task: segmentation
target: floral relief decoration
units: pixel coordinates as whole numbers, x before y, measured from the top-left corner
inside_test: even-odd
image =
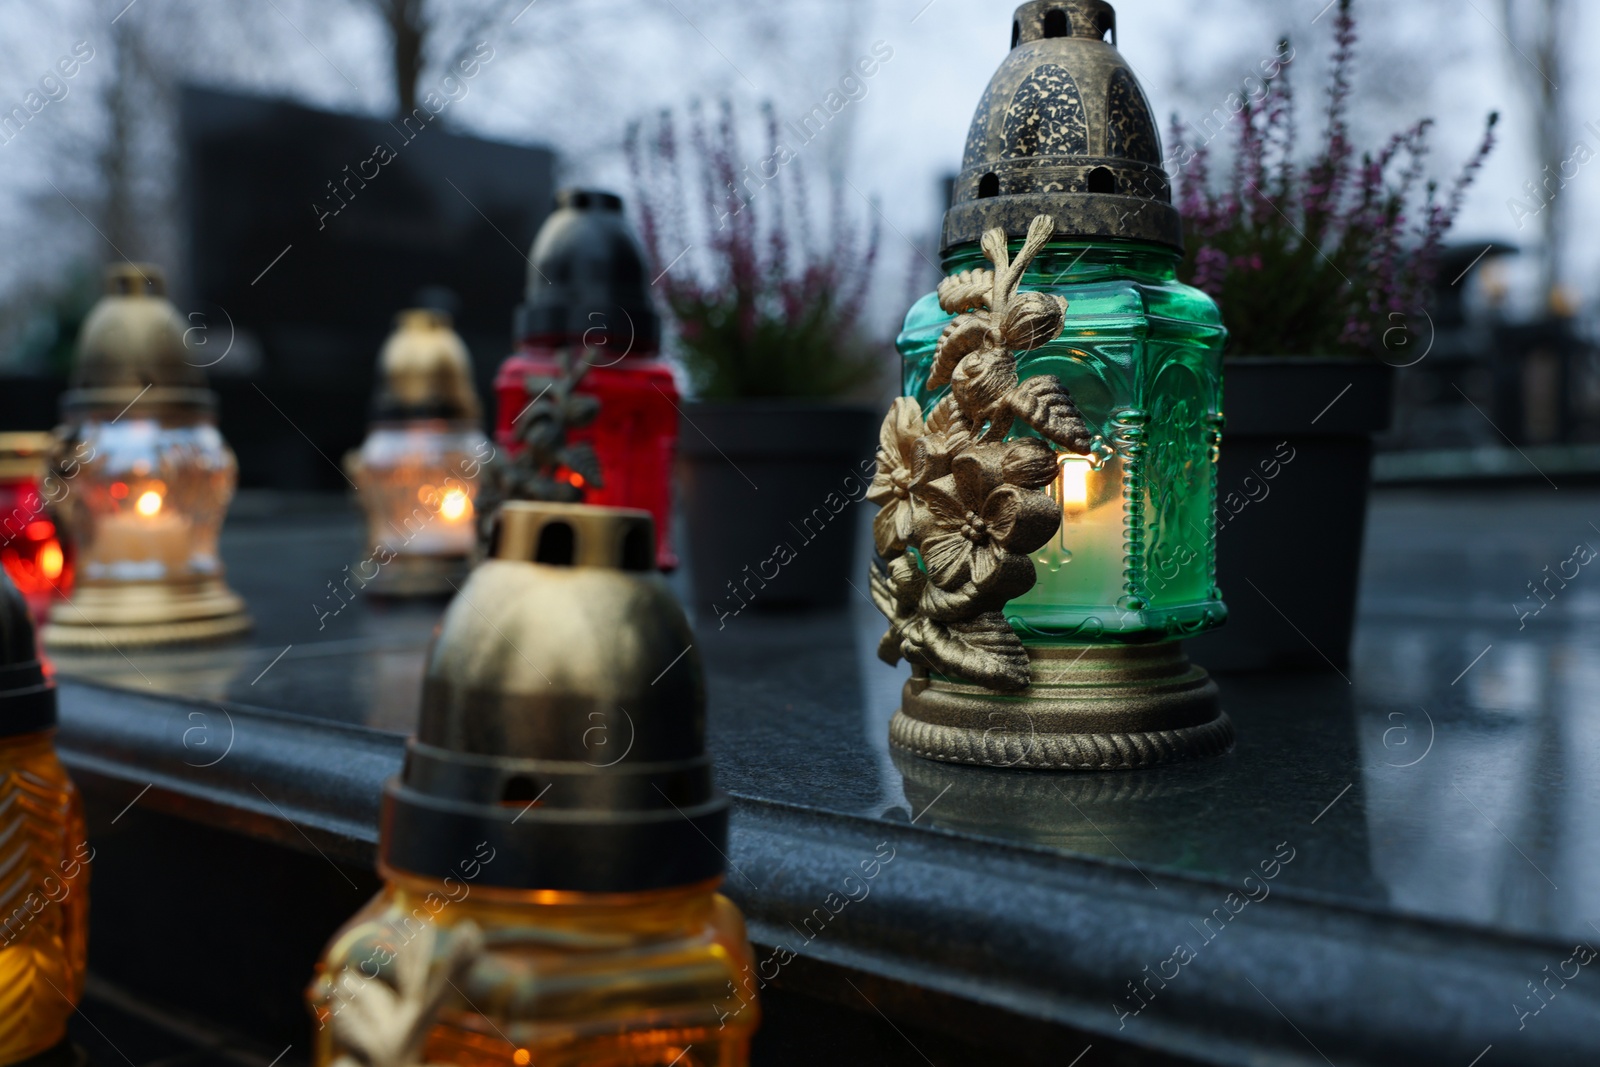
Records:
[[[1088,455],[1092,438],[1068,391],[1053,374],[1020,379],[1015,353],[1037,349],[1061,334],[1067,301],[1052,294],[1018,291],[1023,273],[1054,232],[1054,220],[1036,216],[1015,259],[1010,259],[1003,229],[985,232],[980,245],[995,269],[969,270],[944,278],[936,290],[941,307],[955,316],[938,339],[928,387],[950,389],[925,415],[915,398],[897,397],[882,424],[875,477],[866,497],[881,507],[874,521],[875,545],[885,564],[872,567],[872,599],[891,622],[879,646],[879,656],[893,665],[901,660],[998,690],[1018,691],[1031,684],[1026,650],[1003,616],[1004,604],[1032,589],[1037,577],[1031,556],[1057,532],[1062,514],[1044,488],[1058,477],[1057,450]]]

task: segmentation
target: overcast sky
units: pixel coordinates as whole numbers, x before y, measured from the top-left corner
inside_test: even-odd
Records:
[[[887,222],[885,255],[901,265],[938,225],[940,176],[956,167],[975,103],[1008,46],[1012,4],[987,0],[538,0],[487,34],[498,53],[448,115],[457,129],[493,138],[551,145],[562,154],[564,181],[627,189],[620,144],[627,121],[696,98],[772,99],[781,117],[797,117],[821,100],[877,41],[893,53],[844,112],[806,152],[843,169],[862,196],[878,199]],[[0,1],[0,109],[11,107],[80,40],[106,42],[112,17],[135,21],[192,80],[286,97],[319,107],[377,115],[393,109],[385,35],[371,12],[351,0],[116,0]],[[1535,226],[1518,232],[1506,202],[1538,175],[1516,59],[1500,34],[1498,0],[1357,0],[1362,36],[1356,118],[1363,148],[1425,114],[1437,118],[1434,170],[1447,178],[1471,152],[1489,109],[1502,110],[1501,144],[1469,198],[1455,237],[1537,242]],[[1122,0],[1118,5],[1120,48],[1140,77],[1164,127],[1172,111],[1199,116],[1221,106],[1229,90],[1289,33],[1299,54],[1295,81],[1304,107],[1323,84],[1333,15],[1318,16],[1327,0]],[[62,146],[99,128],[92,92],[110,72],[103,48],[19,137],[0,147],[0,238],[13,253],[0,262],[0,291],[91,248],[99,238],[74,209],[40,210],[70,162]],[[1589,60],[1600,39],[1600,6],[1583,0],[1564,36],[1573,44],[1564,93],[1571,113],[1571,137],[1600,152],[1600,136],[1582,128],[1590,120],[1600,131],[1600,67]],[[1574,234],[1594,233],[1600,216],[1599,160],[1583,169],[1564,192]],[[1600,246],[1575,237],[1567,273],[1591,308],[1600,285]]]

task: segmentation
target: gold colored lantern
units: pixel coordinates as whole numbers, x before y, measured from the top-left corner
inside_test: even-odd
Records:
[[[369,433],[351,465],[367,520],[370,555],[355,570],[365,589],[396,596],[451,594],[465,577],[477,542],[476,503],[482,466],[495,452],[480,426],[481,407],[472,382],[470,356],[446,313],[430,309],[412,309],[401,312],[380,356],[379,381]]]
[[[51,647],[92,649],[208,640],[241,633],[252,625],[240,598],[226,586],[218,548],[219,533],[236,484],[237,461],[215,425],[216,399],[199,367],[187,361],[183,321],[167,298],[161,270],[148,264],[120,263],[107,269],[107,290],[83,326],[50,472],[63,495],[56,505],[78,549],[78,577],[75,595],[54,607],[43,637]]]

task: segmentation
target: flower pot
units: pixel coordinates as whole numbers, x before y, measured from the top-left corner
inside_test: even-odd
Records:
[[[1191,657],[1212,671],[1347,668],[1354,620],[1374,436],[1391,423],[1393,368],[1372,360],[1254,357],[1227,360],[1224,371],[1225,423],[1218,473],[1217,581],[1229,610],[1225,626],[1188,643]]]
[[[721,627],[742,611],[841,605],[855,595],[850,584],[856,575],[857,509],[872,479],[879,413],[871,407],[808,401],[749,401],[686,404],[680,434],[680,485],[687,526],[694,610],[702,623],[715,618]]]

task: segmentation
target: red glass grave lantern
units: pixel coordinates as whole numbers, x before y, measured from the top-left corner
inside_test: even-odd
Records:
[[[596,397],[601,404],[598,419],[569,433],[570,442],[590,442],[600,462],[601,485],[574,483],[588,504],[642,509],[651,513],[657,533],[657,565],[666,571],[679,563],[670,543],[672,474],[677,442],[679,393],[670,369],[659,359],[660,321],[649,299],[642,255],[623,215],[621,197],[605,192],[570,189],[557,193],[556,209],[541,227],[532,248],[525,302],[517,310],[513,327],[517,351],[502,364],[495,383],[497,397],[496,442],[514,456],[520,448],[516,424],[533,399],[526,385],[530,377],[555,379],[566,373],[560,355],[566,349],[582,377],[576,391]]]
[[[0,564],[27,601],[34,617],[43,620],[51,600],[71,594],[74,554],[72,543],[62,535],[47,504],[71,488],[65,481],[58,488],[54,478],[46,474],[49,453],[53,445],[53,435],[43,432],[0,433]],[[52,478],[48,490],[44,483],[47,476]]]

